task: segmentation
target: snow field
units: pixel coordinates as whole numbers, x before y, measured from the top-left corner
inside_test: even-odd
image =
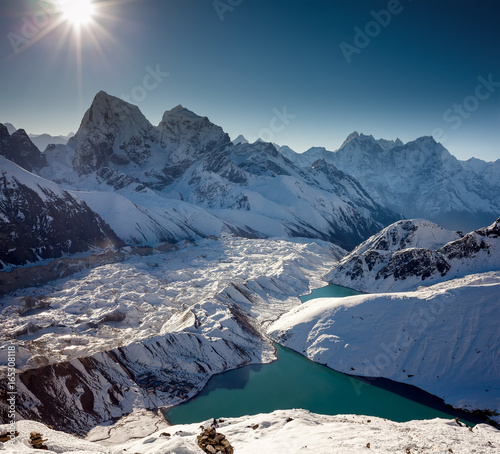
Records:
[[[326,416],[296,409],[292,410],[280,410],[270,413],[226,419],[219,423],[218,432],[224,434],[238,454],[249,454],[257,452],[279,454],[307,453],[324,454],[368,453],[389,454],[442,454],[452,452],[456,454],[493,454],[500,451],[500,431],[483,424],[477,425],[471,430],[451,420],[439,419],[398,423],[379,418],[353,415]],[[26,454],[34,452],[28,444],[30,431],[38,431],[47,439],[48,453],[97,453],[116,454],[126,452],[146,454],[197,454],[201,452],[195,437],[201,433],[201,426],[208,427],[210,420],[194,424],[163,427],[151,434],[153,418],[142,417],[137,419],[130,433],[115,434],[112,446],[102,440],[102,444],[79,439],[71,435],[49,429],[43,424],[31,421],[19,421],[16,426],[21,435],[15,445],[0,444],[0,450],[7,453]],[[0,430],[5,430],[8,426],[3,425]]]

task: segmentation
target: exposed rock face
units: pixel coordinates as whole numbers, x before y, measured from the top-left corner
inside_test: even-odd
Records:
[[[164,113],[162,120],[158,126],[160,134],[160,142],[163,149],[171,150],[169,158],[171,163],[182,162],[187,159],[194,161],[207,154],[219,149],[223,148],[231,143],[229,136],[223,130],[220,126],[215,125],[206,117],[199,116],[180,105]]]
[[[27,173],[4,158],[0,158],[2,172],[0,179],[0,268],[10,265],[22,265],[42,259],[60,257],[65,254],[87,251],[91,248],[113,248],[124,244],[103,220],[84,203],[71,194],[61,189],[56,185]]]
[[[45,157],[32,142],[24,130],[22,129],[17,130],[10,135],[7,128],[2,124],[0,124],[0,155],[19,165],[21,167],[30,172],[37,171],[39,170],[47,164]]]
[[[500,218],[489,226],[464,235],[460,232],[447,231],[427,221],[418,220],[397,222],[370,238],[341,260],[326,277],[332,283],[367,292],[388,291],[398,291],[414,288],[420,285],[428,285],[439,281],[500,268],[500,263]]]
[[[191,164],[207,154],[218,150],[231,143],[229,137],[220,127],[213,124],[205,117],[201,117],[179,105],[165,113],[158,127],[152,126],[137,107],[101,91],[96,95],[90,108],[85,114],[77,134],[68,141],[68,145],[76,150],[72,167],[81,175],[105,169],[113,171],[122,171],[129,175],[140,175],[151,187],[162,188],[184,172]]]
[[[73,165],[75,170],[81,175],[96,171],[113,163],[118,166],[130,164],[140,166],[144,164],[151,154],[149,150],[152,144],[158,141],[156,132],[153,127],[136,106],[130,104],[117,98],[112,97],[101,91],[95,97],[91,106],[84,116],[80,127],[75,135],[68,141],[68,145],[75,149]]]

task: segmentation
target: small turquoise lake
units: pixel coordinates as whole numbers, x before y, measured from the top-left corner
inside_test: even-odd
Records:
[[[278,360],[269,364],[253,364],[213,376],[202,391],[196,396],[183,404],[165,410],[164,414],[170,423],[179,424],[192,423],[212,418],[233,417],[270,412],[279,409],[304,408],[312,412],[331,415],[340,414],[356,414],[380,417],[400,422],[417,419],[450,418],[458,417],[472,426],[480,421],[462,412],[449,410],[440,399],[414,387],[382,379],[371,380],[361,379],[337,372],[325,366],[313,362],[293,351],[276,344]],[[308,299],[329,296],[341,297],[360,294],[354,291],[335,286],[329,286],[304,297]]]
[[[329,285],[314,290],[309,294],[300,297],[300,300],[304,303],[309,300],[317,298],[334,297],[344,297],[362,294],[360,292],[347,288],[335,285]]]

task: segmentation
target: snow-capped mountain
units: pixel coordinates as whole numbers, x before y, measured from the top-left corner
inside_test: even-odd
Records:
[[[243,139],[232,142],[223,129],[180,105],[166,112],[156,127],[134,106],[100,91],[84,116],[77,133],[65,144],[52,144],[41,153],[22,129],[12,133],[0,124],[0,269],[79,252],[130,245],[153,245],[165,241],[176,243],[144,248],[124,247],[93,263],[90,270],[60,261],[19,269],[36,274],[46,268],[54,273],[31,288],[24,282],[0,301],[0,378],[7,375],[9,341],[22,340],[16,352],[17,384],[16,409],[19,414],[78,434],[137,410],[181,403],[201,389],[212,374],[246,364],[269,362],[275,357],[274,339],[338,370],[369,376],[378,375],[413,384],[439,395],[458,407],[498,410],[498,344],[495,321],[500,283],[500,221],[468,234],[446,230],[424,219],[401,221],[384,228],[410,209],[434,216],[466,212],[477,217],[490,215],[499,208],[498,175],[500,164],[471,160],[462,164],[429,137],[405,144],[352,133],[335,154],[318,147],[298,156],[289,149],[259,140],[252,144]],[[401,293],[361,295],[338,302],[329,299],[301,304],[297,297],[326,283],[325,274],[330,282],[370,292],[405,290]],[[6,419],[8,410],[5,389],[0,389],[0,415]],[[310,426],[310,417],[295,410],[294,415]],[[349,255],[339,245],[351,249],[370,236]],[[178,449],[182,444],[161,445],[164,449]],[[143,450],[132,441],[126,449]]]
[[[339,261],[324,278],[330,282],[370,294],[343,298],[326,298],[311,300],[291,310],[269,326],[268,332],[276,341],[336,370],[366,377],[383,377],[417,386],[440,397],[453,406],[471,409],[490,409],[498,419],[500,382],[496,358],[500,351],[496,321],[499,308],[500,270],[500,218],[490,226],[465,234],[446,230],[428,221],[418,219],[397,222],[373,236]]]
[[[477,273],[494,270],[500,270],[500,218],[490,226],[465,234],[447,231],[432,223],[422,220],[400,221],[388,227],[367,240],[346,256],[327,274],[326,279],[330,282],[365,292],[401,291],[414,289],[421,285],[428,285],[438,282]]]
[[[65,145],[50,145],[44,154],[48,164],[39,171],[40,175],[80,194],[119,234],[124,241],[142,244],[201,236],[208,232],[217,235],[224,231],[252,237],[283,236],[303,236],[330,240],[349,249],[398,217],[376,203],[355,179],[324,163],[309,169],[299,168],[277,151],[274,145],[263,142],[233,144],[223,129],[180,105],[166,112],[158,126],[153,126],[136,107],[100,91],[85,115],[76,134]],[[129,215],[129,206],[136,215],[133,223],[122,223]],[[106,206],[96,193],[108,192],[101,198],[110,201]],[[113,216],[109,216],[109,206],[113,207]],[[119,192],[119,197],[108,194]]]
[[[374,200],[383,206],[408,218],[420,217],[431,220],[446,227],[467,230],[477,228],[497,218],[500,211],[500,160],[490,163],[475,159],[463,162],[459,161],[431,137],[422,137],[404,144],[398,139],[391,141],[382,139],[376,140],[370,135],[359,134],[355,132],[349,136],[338,150],[332,152],[322,148],[313,148],[300,155],[288,149],[281,150],[287,158],[302,167],[310,167],[317,159],[322,159],[348,174],[358,179]]]
[[[404,146],[403,142],[398,138],[394,140],[379,139],[375,139],[372,135],[366,135],[362,133],[361,134],[356,131],[352,132],[354,133],[349,134],[341,146],[340,149],[344,148],[347,144],[354,140],[361,141],[365,141],[365,140],[378,145],[384,150],[389,150],[397,146]]]
[[[230,140],[220,127],[214,125],[205,117],[201,117],[180,106],[165,112],[158,127],[154,127],[144,116],[137,107],[100,91],[95,97],[91,106],[85,114],[77,133],[68,142],[69,148],[74,151],[72,167],[80,175],[87,175],[93,172],[101,171],[100,175],[104,175],[103,170],[110,169],[115,173],[122,173],[130,176],[152,188],[162,189],[184,173],[187,168],[195,161],[215,150],[229,144]]]
[[[31,141],[27,134],[23,129],[19,129],[10,134],[7,127],[0,123],[0,155],[17,164],[28,171],[38,171],[46,165],[46,158]]]
[[[250,143],[248,141],[244,136],[240,134],[231,142],[235,145]]]
[[[2,239],[0,243],[0,269],[12,265],[22,265],[43,259],[60,257],[65,254],[71,254],[96,249],[113,248],[124,244],[106,223],[81,200],[53,183],[28,172],[0,155],[0,235]]]
[[[40,134],[36,134],[28,133],[28,136],[35,146],[41,151],[45,150],[49,144],[56,144],[63,145],[67,144],[68,140],[74,135],[74,133],[70,133],[64,137],[63,135],[55,136],[46,133]],[[10,123],[4,123],[4,125],[7,129],[10,135],[17,131],[16,127]]]
[[[78,174],[85,175],[105,167],[121,166],[130,165],[135,168],[144,165],[151,155],[150,150],[151,146],[158,143],[158,134],[137,107],[116,98],[109,97],[103,92],[99,92],[95,97],[91,106],[85,114],[77,132],[68,142],[68,146],[74,150],[73,167]]]

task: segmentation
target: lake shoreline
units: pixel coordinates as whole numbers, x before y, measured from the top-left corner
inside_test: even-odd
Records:
[[[396,382],[392,380],[378,377],[373,378],[352,375],[337,371],[329,367],[310,360],[298,352],[277,343],[275,345],[279,353],[289,352],[316,366],[324,367],[333,373],[341,375],[351,382],[352,386],[361,394],[360,389],[366,386],[374,387],[401,397],[418,405],[424,406],[442,414],[423,418],[399,418],[399,421],[379,414],[361,413],[367,416],[380,417],[396,422],[402,422],[417,419],[423,420],[436,417],[452,419],[457,418],[464,424],[471,426],[478,424],[485,423],[497,428],[496,423],[487,417],[483,418],[479,415],[449,406],[440,398],[412,385]],[[201,418],[197,412],[192,421],[179,420],[169,417],[169,413],[178,408],[192,403],[201,396],[205,396],[218,389],[213,386],[213,381],[230,372],[237,372],[245,368],[254,373],[258,373],[263,367],[279,362],[282,355],[278,355],[278,359],[272,363],[262,364],[257,363],[244,366],[217,374],[213,375],[200,392],[182,404],[170,407],[160,408],[161,413],[168,424],[173,425],[189,423]],[[217,414],[203,419],[226,417],[238,417],[245,415],[223,414]],[[234,389],[245,386],[246,383],[233,383],[230,387]],[[353,412],[324,413],[321,414],[337,415],[344,414],[352,414]],[[275,408],[275,410],[284,410],[288,408]],[[312,412],[319,413],[315,410],[307,409]]]

